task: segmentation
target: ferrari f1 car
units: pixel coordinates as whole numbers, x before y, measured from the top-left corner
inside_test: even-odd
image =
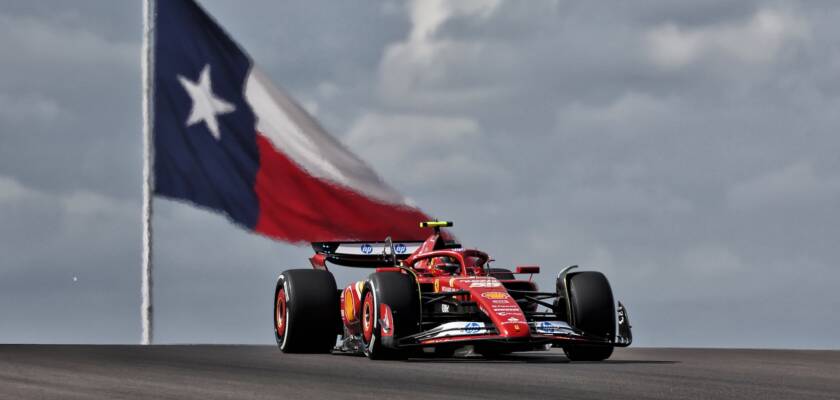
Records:
[[[552,347],[561,347],[569,359],[575,361],[599,361],[609,358],[615,347],[630,346],[632,339],[629,318],[624,305],[615,302],[609,282],[601,272],[574,270],[575,266],[565,268],[558,275],[552,291],[540,291],[532,280],[517,279],[517,275],[539,273],[539,266],[517,266],[515,271],[490,267],[491,258],[481,250],[467,249],[447,239],[439,228],[452,226],[452,222],[435,221],[420,223],[421,227],[434,227],[434,233],[423,242],[398,242],[388,238],[383,242],[335,242],[311,243],[316,254],[310,259],[313,269],[292,269],[283,272],[277,280],[274,299],[274,331],[278,346],[284,352],[362,353],[372,359],[395,359],[422,353],[450,357],[457,349],[471,346],[474,353],[489,357],[519,351],[546,350]],[[374,269],[368,278],[338,290],[334,277],[327,269],[327,262],[336,265]]]

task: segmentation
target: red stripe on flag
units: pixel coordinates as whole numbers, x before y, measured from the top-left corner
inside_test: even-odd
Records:
[[[255,231],[276,239],[293,242],[306,242],[352,240],[364,240],[379,241],[390,235],[394,240],[423,240],[428,233],[418,227],[419,222],[429,220],[426,215],[414,208],[383,203],[336,184],[311,176],[281,152],[276,150],[268,139],[257,132],[257,143],[260,156],[260,166],[256,176],[255,189],[259,205],[259,215]]]

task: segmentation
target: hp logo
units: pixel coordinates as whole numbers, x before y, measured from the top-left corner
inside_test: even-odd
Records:
[[[470,322],[466,324],[465,329],[464,329],[467,334],[476,334],[480,332],[481,326],[478,322]]]

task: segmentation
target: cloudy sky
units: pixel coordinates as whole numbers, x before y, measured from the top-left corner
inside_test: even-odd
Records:
[[[488,250],[501,265],[540,264],[545,272],[538,281],[549,288],[557,271],[570,263],[604,271],[631,314],[638,346],[838,347],[840,194],[840,6],[837,2],[667,1],[612,2],[532,1],[250,1],[245,5],[222,0],[201,1],[277,84],[287,89],[331,131],[429,214],[456,221],[455,233],[467,245]],[[141,1],[6,1],[0,3],[0,198],[0,342],[138,343],[139,339],[141,149],[140,82]],[[272,343],[271,301],[275,278],[284,268],[305,267],[308,249],[270,241],[232,226],[223,217],[160,198],[155,202],[156,338],[159,343]],[[336,268],[339,284],[364,275]]]

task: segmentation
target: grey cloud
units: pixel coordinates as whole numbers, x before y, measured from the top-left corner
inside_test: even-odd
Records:
[[[826,178],[818,176],[815,172],[813,166],[808,163],[795,163],[777,171],[773,171],[765,175],[757,177],[732,187],[727,196],[729,205],[738,211],[747,211],[753,208],[761,208],[777,206],[797,208],[811,207],[820,203],[837,199],[840,194],[840,175]]]
[[[12,174],[24,184],[53,193],[66,193],[80,187],[125,197],[138,194],[129,183],[134,166],[128,162],[133,155],[139,161],[138,117],[135,110],[139,105],[139,43],[137,36],[129,40],[120,40],[118,35],[110,35],[106,24],[94,24],[79,16],[85,14],[73,9],[48,15],[39,14],[41,5],[33,5],[34,12],[24,13],[23,7],[11,6],[13,13],[0,7],[0,46],[8,56],[0,60],[0,102],[4,107],[4,113],[15,113],[0,120],[0,173]],[[123,30],[139,29],[139,20],[130,20],[121,26]],[[125,7],[101,7],[98,12],[118,14]]]

